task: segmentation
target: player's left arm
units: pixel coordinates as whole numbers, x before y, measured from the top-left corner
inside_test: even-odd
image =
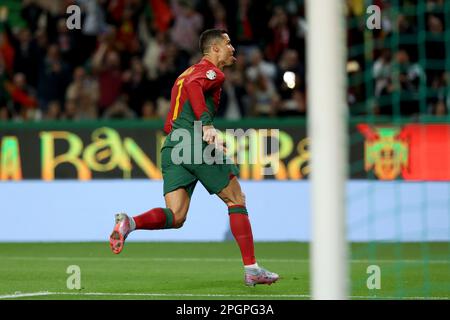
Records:
[[[192,107],[196,120],[200,120],[202,123],[202,125],[208,126],[213,124],[213,116],[207,107],[204,95],[204,79],[199,78],[195,78],[187,82],[185,86],[189,101]]]
[[[224,150],[226,153],[226,150],[225,145],[223,141],[217,133],[217,132],[213,125],[209,126],[204,126],[203,129],[204,137],[204,141],[208,142],[209,144],[214,143],[216,146],[216,148]],[[221,89],[222,91],[221,86],[220,87],[216,87],[212,92],[214,103],[218,106],[220,101]]]
[[[202,121],[203,133],[203,140],[210,144],[219,142],[218,136],[213,124],[213,115],[207,107],[205,100],[204,92],[212,92],[215,100],[218,104],[218,99],[220,95],[220,92],[224,79],[221,75],[213,79],[208,78],[205,74],[200,77],[196,77],[188,82],[186,85],[186,89],[190,103],[191,103],[196,119]]]

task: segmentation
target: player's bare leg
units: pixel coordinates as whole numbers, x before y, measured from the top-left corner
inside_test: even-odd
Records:
[[[259,266],[258,267],[254,253],[254,247],[252,231],[246,208],[245,197],[241,189],[239,182],[236,177],[233,177],[227,187],[222,190],[218,195],[225,203],[227,205],[230,218],[230,227],[234,237],[239,245],[244,265],[245,273],[245,284],[249,286],[253,286],[257,284],[271,284],[277,281],[279,278],[278,274],[269,271]]]
[[[190,198],[187,192],[184,188],[180,188],[176,190],[168,193],[165,196],[166,207],[171,209],[175,217],[173,228],[181,228],[185,222],[190,203]]]
[[[188,194],[184,188],[180,188],[165,195],[166,208],[154,208],[138,216],[130,217],[124,213],[120,213],[115,216],[115,225],[113,231],[110,236],[110,246],[114,254],[118,254],[122,251],[126,239],[131,232],[138,229],[153,230],[157,229],[180,228],[183,224],[186,218],[190,203],[190,199]]]

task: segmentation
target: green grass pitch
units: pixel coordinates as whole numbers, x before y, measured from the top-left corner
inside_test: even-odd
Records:
[[[232,300],[243,300],[310,299],[309,245],[305,243],[289,242],[255,243],[256,253],[260,265],[280,274],[281,280],[270,286],[245,287],[243,283],[243,271],[239,251],[234,242],[212,243],[173,243],[151,242],[144,243],[128,242],[120,255],[111,254],[108,243],[2,243],[0,251],[0,299],[160,299],[207,300],[211,299]],[[450,299],[449,243],[418,243],[398,244],[380,243],[374,244],[358,243],[351,245],[351,258],[349,264],[351,299],[370,299],[375,298],[394,299],[403,298]],[[367,266],[376,264],[381,268],[381,289],[368,289],[366,284],[368,279]],[[67,273],[67,268],[72,265],[79,266],[81,289],[67,289],[67,279],[72,275]]]

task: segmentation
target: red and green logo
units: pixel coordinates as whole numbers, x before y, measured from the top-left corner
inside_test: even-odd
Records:
[[[381,180],[392,180],[400,177],[405,180],[424,181],[450,181],[450,124],[407,124],[401,127],[397,126],[371,126],[367,124],[360,124],[356,127],[365,138],[364,147],[364,152],[365,170],[368,172],[372,170],[377,178]]]
[[[371,127],[365,124],[359,124],[358,129],[365,136],[364,151],[364,155],[365,169],[368,173],[372,169],[376,177],[382,180],[392,180],[402,175],[402,171],[408,169],[409,146],[406,140],[401,137],[401,128],[397,127]]]

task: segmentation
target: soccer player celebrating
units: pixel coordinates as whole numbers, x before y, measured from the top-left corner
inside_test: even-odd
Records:
[[[271,284],[278,280],[279,276],[259,266],[255,260],[253,237],[245,202],[245,198],[237,179],[238,169],[236,165],[227,161],[217,162],[210,164],[205,163],[203,157],[200,161],[174,161],[174,155],[181,155],[186,149],[186,143],[192,149],[194,156],[187,159],[191,160],[196,157],[195,151],[199,149],[197,143],[201,143],[200,152],[213,145],[216,152],[223,152],[224,148],[213,125],[213,119],[218,107],[221,88],[224,81],[223,67],[232,65],[235,61],[234,50],[226,30],[210,29],[201,34],[199,43],[203,57],[201,61],[187,69],[177,78],[171,92],[171,105],[164,128],[168,135],[161,150],[162,168],[166,208],[154,208],[140,215],[131,217],[123,213],[115,215],[115,226],[110,238],[110,245],[113,252],[118,255],[122,250],[125,240],[132,230],[143,229],[150,230],[182,227],[186,219],[191,197],[197,181],[201,182],[210,194],[217,194],[228,207],[231,231],[240,248],[245,272],[245,284],[251,286],[258,284]],[[179,129],[188,132],[195,138],[195,121],[201,121],[200,142],[190,138],[188,142],[178,142],[180,134],[175,133]]]

